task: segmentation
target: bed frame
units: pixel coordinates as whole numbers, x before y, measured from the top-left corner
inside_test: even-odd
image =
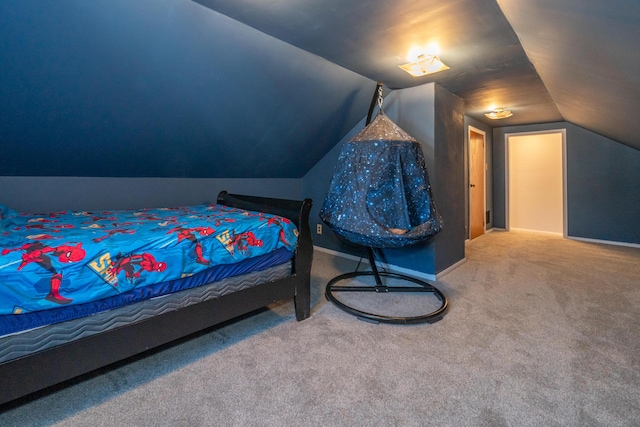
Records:
[[[259,309],[277,301],[294,298],[296,319],[300,321],[310,316],[310,273],[313,251],[309,222],[309,215],[312,204],[311,198],[298,201],[229,194],[224,190],[218,195],[217,203],[237,208],[274,214],[288,218],[296,224],[300,233],[292,267],[292,275],[272,282],[267,282],[229,294],[87,337],[0,364],[0,411],[9,402],[133,356]]]

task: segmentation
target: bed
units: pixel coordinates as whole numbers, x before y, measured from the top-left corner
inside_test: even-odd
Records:
[[[313,249],[308,222],[312,201],[308,199],[298,201],[231,194],[222,191],[213,205],[155,210],[148,209],[111,212],[66,212],[23,218],[5,208],[0,236],[0,284],[11,291],[0,298],[0,405],[17,399],[259,309],[278,301],[294,298],[296,320],[301,321],[310,316],[310,273]],[[145,226],[161,237],[157,247],[148,242],[140,243]],[[17,301],[19,294],[29,287],[35,289],[37,296]],[[28,274],[18,279],[2,269]],[[68,215],[77,215],[81,221],[72,223]],[[139,244],[136,250],[126,247],[128,243]],[[75,264],[84,266],[84,271],[74,271]],[[86,229],[87,236],[77,237],[81,229]],[[92,276],[96,284],[84,285]],[[243,225],[246,217],[253,225]],[[64,238],[66,231],[74,233]]]

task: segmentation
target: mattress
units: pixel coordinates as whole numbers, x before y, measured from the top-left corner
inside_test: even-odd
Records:
[[[216,282],[148,299],[137,303],[98,313],[93,315],[0,337],[0,363],[60,345],[128,324],[155,316],[204,301],[216,298],[270,281],[281,279],[292,275],[292,261],[271,267],[261,271],[256,271],[223,279]]]
[[[37,215],[16,212],[0,204],[0,315],[21,314],[96,301],[134,290],[191,276],[218,265],[229,265],[283,248],[293,252],[296,246],[297,230],[289,219],[259,212],[254,212],[214,204],[183,207],[91,212],[57,212]]]
[[[246,273],[263,271],[273,266],[285,263],[295,255],[283,247],[270,253],[246,259],[234,264],[224,264],[215,266],[191,276],[138,288],[106,298],[81,304],[65,305],[51,309],[15,314],[0,315],[0,336],[6,335],[51,324],[63,322],[118,308],[145,300],[193,288],[234,276],[238,276]]]

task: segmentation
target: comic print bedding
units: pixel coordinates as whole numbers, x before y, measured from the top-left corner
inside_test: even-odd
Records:
[[[130,292],[134,290],[195,275],[215,266],[232,264],[280,250],[295,251],[298,231],[289,219],[272,215],[215,205],[94,212],[59,212],[42,215],[22,214],[0,205],[0,315],[18,314],[86,303]]]

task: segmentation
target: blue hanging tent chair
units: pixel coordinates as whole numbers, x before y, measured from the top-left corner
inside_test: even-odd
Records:
[[[432,323],[441,319],[447,310],[448,302],[444,294],[435,287],[420,279],[400,274],[377,271],[374,249],[399,248],[423,242],[435,235],[442,229],[443,223],[434,203],[423,153],[420,143],[391,121],[382,110],[382,84],[378,83],[367,119],[367,126],[344,145],[331,181],[329,191],[321,209],[320,217],[337,235],[348,242],[366,247],[372,272],[358,271],[337,276],[326,285],[325,297],[343,310],[364,320],[397,324]],[[434,294],[440,302],[439,308],[428,313],[415,316],[394,316],[377,314],[354,308],[335,297],[337,292],[375,292],[379,293],[402,292],[428,292]],[[339,282],[352,279],[358,276],[374,276],[376,286],[336,286]],[[383,277],[412,282],[413,286],[388,286],[382,281]],[[370,122],[376,99],[380,108],[377,117]]]
[[[431,237],[442,229],[442,219],[438,214],[433,200],[423,153],[420,143],[395,124],[381,110],[376,118],[353,138],[344,145],[320,214],[321,219],[339,236],[350,242],[373,248],[397,248],[415,244]]]

